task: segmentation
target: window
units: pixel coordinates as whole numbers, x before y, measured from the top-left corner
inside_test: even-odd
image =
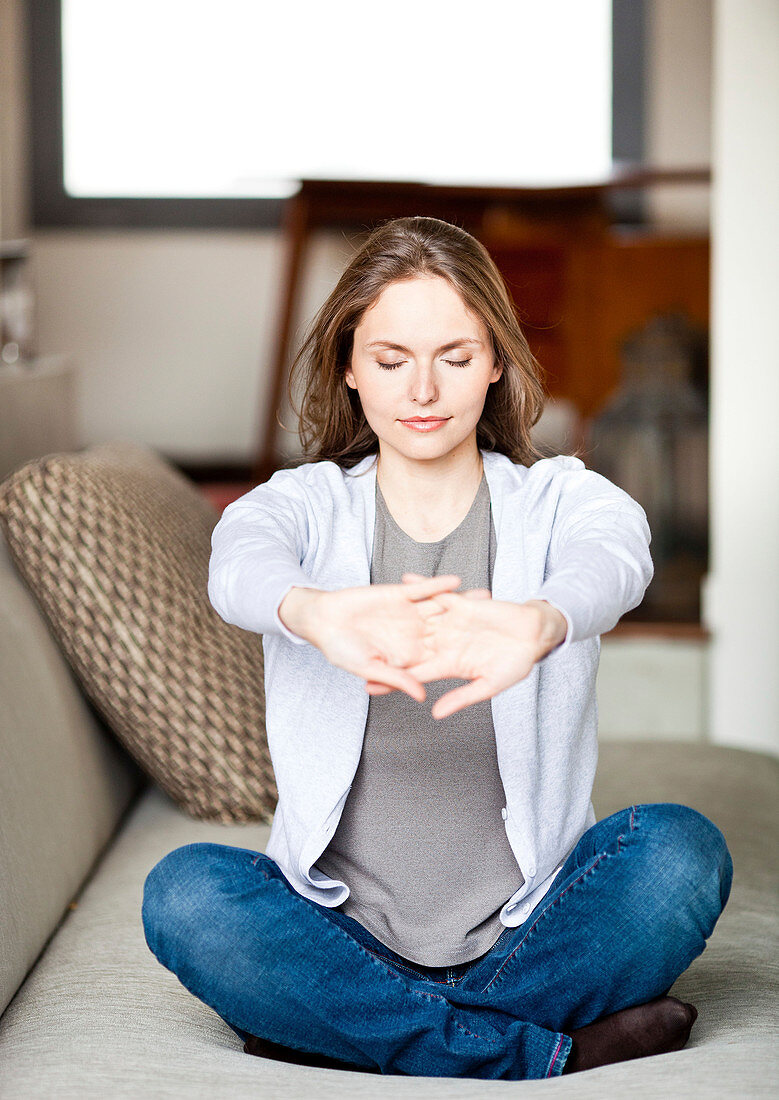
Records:
[[[610,0],[515,1],[485,0],[465,22],[449,4],[396,0],[391,9],[349,0],[278,5],[248,0],[32,0],[30,29],[33,119],[34,225],[170,225],[257,226],[278,224],[281,206],[301,178],[379,179],[458,184],[530,184],[593,178],[608,172],[613,156],[612,69],[614,6]]]

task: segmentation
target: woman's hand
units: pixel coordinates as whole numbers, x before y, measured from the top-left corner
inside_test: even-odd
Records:
[[[493,600],[488,589],[477,589],[462,593],[440,593],[428,598],[426,603],[433,606],[424,609],[425,620],[424,641],[426,655],[422,660],[407,667],[407,672],[422,682],[448,678],[463,678],[472,682],[450,691],[437,700],[431,712],[435,719],[444,718],[474,703],[489,699],[526,677],[533,667],[565,635],[564,616],[554,608],[548,607],[555,617],[555,632],[551,646],[545,608],[533,600],[523,605]],[[386,694],[392,689],[369,681],[366,687],[370,694]],[[418,584],[418,574],[404,574],[404,583]]]
[[[461,584],[461,579],[453,574],[429,578],[420,578],[400,584],[382,584],[354,587],[333,591],[319,590],[307,637],[323,654],[331,664],[344,669],[387,691],[398,688],[420,702],[424,702],[426,694],[423,682],[414,676],[408,667],[423,661],[426,655],[424,640],[427,618],[439,610],[430,598],[450,592]]]

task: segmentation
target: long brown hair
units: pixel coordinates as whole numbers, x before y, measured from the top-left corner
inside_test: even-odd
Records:
[[[378,451],[378,439],[365,418],[357,391],[348,386],[343,375],[351,357],[354,333],[362,317],[389,284],[417,276],[442,276],[458,291],[466,306],[481,319],[490,335],[496,364],[504,367],[500,378],[489,385],[482,414],[477,426],[477,444],[480,449],[502,452],[515,462],[529,465],[548,455],[531,443],[530,430],[542,414],[546,396],[542,381],[543,369],[529,349],[504,279],[484,245],[459,226],[430,216],[395,218],[377,226],[359,248],[317,314],[292,366],[288,383],[288,398],[300,421],[300,436],[306,461],[331,460],[348,469],[368,455]],[[292,391],[301,372],[303,394],[301,410],[295,409]]]

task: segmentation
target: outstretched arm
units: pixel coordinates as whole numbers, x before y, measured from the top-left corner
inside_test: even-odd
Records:
[[[654,568],[650,553],[651,534],[644,508],[623,490],[576,459],[575,464],[561,475],[558,501],[547,556],[547,575],[542,585],[530,596],[531,601],[544,600],[560,611],[568,621],[568,630],[557,652],[562,652],[575,642],[608,632],[626,612],[639,605],[654,574]]]
[[[282,634],[295,644],[304,645],[307,640],[294,633],[279,617],[278,608],[292,587],[322,590],[304,571],[301,565],[308,543],[308,524],[305,506],[293,478],[286,478],[284,491],[268,482],[258,486],[225,508],[211,535],[212,549],[209,564],[208,595],[212,606],[226,622],[260,634]],[[270,481],[276,480],[283,471],[275,473]]]

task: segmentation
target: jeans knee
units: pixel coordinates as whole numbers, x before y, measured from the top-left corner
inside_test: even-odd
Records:
[[[159,957],[164,952],[164,944],[172,938],[181,938],[193,933],[202,917],[206,895],[211,888],[208,870],[215,845],[204,843],[194,843],[181,846],[171,851],[152,867],[143,884],[142,920],[146,941],[153,953]]]
[[[711,928],[727,902],[731,888],[733,872],[732,858],[722,831],[705,815],[689,806],[677,803],[653,803],[642,806],[645,821],[650,822],[654,842],[660,850],[654,853],[658,861],[657,870],[667,882],[669,890],[679,891],[679,902],[685,898],[705,908],[705,918]]]

